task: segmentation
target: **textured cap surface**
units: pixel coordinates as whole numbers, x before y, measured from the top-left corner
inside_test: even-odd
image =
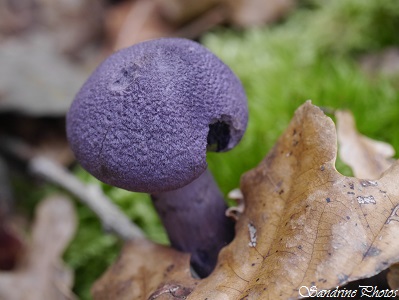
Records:
[[[120,50],[108,58],[97,68],[78,93],[67,115],[67,134],[72,149],[82,166],[101,181],[127,190],[152,193],[176,189],[189,183],[200,175],[206,168],[206,150],[226,151],[235,146],[241,138],[247,125],[247,107],[246,98],[241,83],[228,67],[208,50],[199,44],[189,40],[174,38],[165,38],[145,42]]]

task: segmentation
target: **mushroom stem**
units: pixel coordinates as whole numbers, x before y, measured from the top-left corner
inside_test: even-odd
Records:
[[[222,195],[213,177],[207,169],[202,175],[187,185],[179,189],[151,195],[153,200],[154,205],[168,234],[172,246],[178,250],[192,254],[191,259],[191,265],[200,277],[206,277],[212,272],[216,264],[219,250],[233,240],[234,234],[234,222],[225,215],[227,207]]]

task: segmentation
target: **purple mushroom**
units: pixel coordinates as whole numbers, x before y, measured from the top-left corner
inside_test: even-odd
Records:
[[[222,196],[211,175],[207,170],[206,151],[228,151],[240,141],[246,128],[248,116],[245,93],[239,80],[227,66],[206,48],[193,41],[176,38],[165,38],[144,42],[121,50],[113,54],[98,67],[79,91],[67,115],[67,134],[72,149],[81,165],[94,176],[105,183],[131,191],[150,193],[174,248],[192,254],[191,263],[200,276],[207,276],[214,268],[219,250],[233,239],[234,225],[225,215],[226,206]]]

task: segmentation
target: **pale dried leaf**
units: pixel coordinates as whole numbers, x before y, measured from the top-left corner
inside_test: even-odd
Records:
[[[55,42],[50,35],[43,33],[34,33],[23,39],[10,38],[3,42],[0,47],[0,111],[17,111],[25,114],[38,116],[51,115],[64,115],[68,109],[76,93],[79,89],[87,76],[87,72],[79,66],[72,64],[58,52]]]
[[[183,25],[188,22],[199,17],[200,15],[205,13],[210,10],[217,5],[223,2],[225,0],[204,0],[200,1],[194,0],[171,0],[167,1],[161,0],[155,0],[159,8],[160,13],[165,19],[174,24]]]
[[[103,1],[91,0],[76,0],[72,1],[58,0],[0,0],[0,107],[0,111],[21,112],[25,115],[42,116],[65,115],[76,93],[84,82],[92,67],[88,65],[97,57],[98,49],[95,45],[102,33],[103,13]]]
[[[295,0],[270,0],[266,1],[262,0],[206,0],[202,1],[188,0],[172,0],[168,1],[160,0],[155,0],[159,3],[161,15],[170,22],[175,24],[182,25],[200,17],[217,6],[223,7],[227,12],[226,16],[229,22],[236,26],[247,27],[263,25],[263,24],[275,22],[288,14],[295,6],[297,1]]]
[[[37,210],[32,232],[32,242],[29,260],[39,265],[43,265],[39,261],[46,263],[54,261],[60,258],[64,250],[73,236],[76,228],[76,219],[74,209],[69,199],[61,197],[52,197],[41,202]]]
[[[40,26],[44,25],[48,30],[47,34],[51,35],[52,40],[55,42],[56,47],[59,52],[75,59],[87,59],[94,54],[92,50],[94,44],[98,42],[102,34],[104,18],[104,2],[96,0],[75,0],[71,1],[59,0],[36,0],[36,9],[38,13],[38,18],[40,18]],[[40,30],[44,30],[41,26]]]
[[[175,27],[164,20],[159,13],[157,3],[153,0],[139,0],[135,1],[122,3],[109,10],[106,25],[108,36],[112,44],[112,51],[118,50],[146,40],[151,39],[159,38],[172,35],[175,29]]]
[[[275,22],[285,16],[291,11],[292,11],[296,4],[296,0],[270,0],[266,1],[262,0],[224,0],[230,7],[230,12],[229,21],[235,25],[245,27],[258,26],[269,23]]]
[[[183,299],[190,293],[197,283],[197,280],[193,279],[190,274],[189,263],[189,255],[177,251],[165,246],[158,245],[143,239],[138,240],[126,243],[118,259],[94,285],[92,291],[94,300],[109,299],[127,300],[136,299]]]
[[[61,196],[57,196],[43,200],[38,207],[32,234],[32,241],[25,262],[18,268],[11,272],[0,272],[0,299],[13,300],[17,300],[28,299],[32,300],[53,299],[75,299],[71,291],[73,280],[73,275],[71,271],[62,264],[61,258],[66,246],[73,236],[76,226],[76,218],[73,206],[69,200]]]
[[[246,202],[246,210],[236,225],[237,232],[234,241],[220,252],[217,269],[207,278],[202,280],[188,299],[286,299],[299,297],[298,290],[301,286],[312,286],[317,284],[318,289],[328,289],[359,278],[368,277],[380,272],[399,260],[399,240],[397,234],[399,227],[397,212],[399,205],[399,187],[396,183],[399,175],[399,164],[395,163],[379,180],[369,181],[346,177],[338,173],[335,168],[336,152],[336,132],[332,120],[324,115],[320,109],[307,102],[298,109],[288,128],[262,163],[256,168],[243,176],[241,188]]]
[[[335,115],[337,120],[337,134],[340,147],[339,148],[339,153],[341,160],[351,167],[356,177],[366,179],[374,179],[379,178],[381,174],[391,166],[393,162],[391,158],[395,153],[395,152],[392,146],[386,143],[374,140],[362,135],[357,131],[353,115],[348,111],[337,111]]]

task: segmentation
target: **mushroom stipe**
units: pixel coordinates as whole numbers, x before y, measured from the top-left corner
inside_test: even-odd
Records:
[[[155,207],[158,212],[168,234],[172,247],[184,252],[192,253],[191,260],[192,267],[200,277],[204,277],[210,274],[216,264],[219,251],[234,238],[234,223],[232,219],[226,218],[225,213],[227,207],[223,199],[223,197],[210,172],[207,169],[199,178],[182,188],[175,190],[152,195],[153,202]],[[186,226],[187,218],[194,225]]]

